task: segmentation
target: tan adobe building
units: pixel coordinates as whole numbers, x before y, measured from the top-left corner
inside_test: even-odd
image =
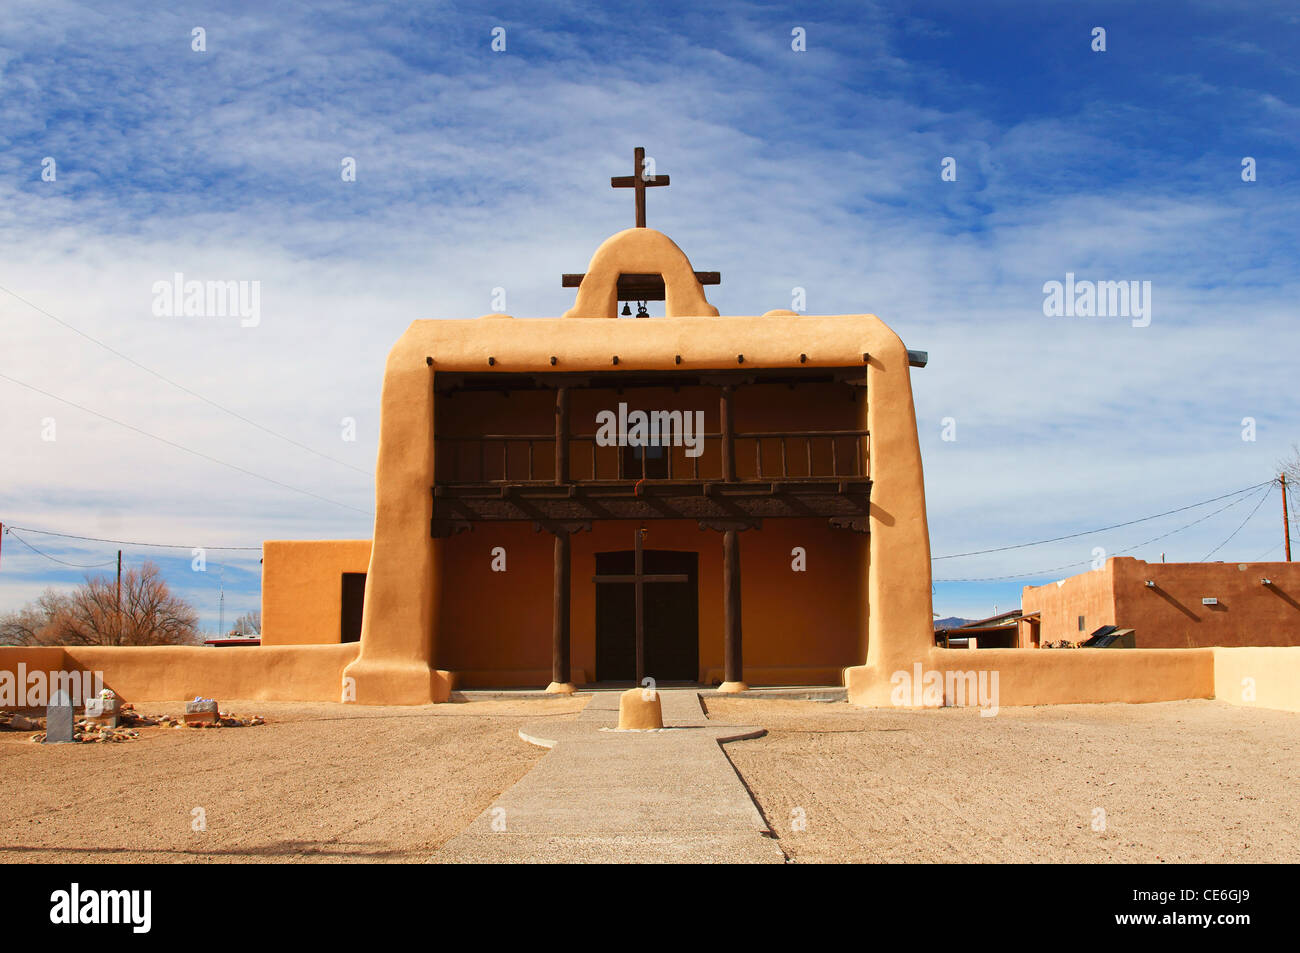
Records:
[[[1183,648],[1251,646],[1300,646],[1300,562],[1243,563],[1150,563],[1130,557],[1111,557],[1103,567],[1056,582],[1023,589],[1020,646],[1027,647],[1063,642],[1080,643],[1101,626],[1117,626],[1133,630],[1133,642],[1137,648]]]

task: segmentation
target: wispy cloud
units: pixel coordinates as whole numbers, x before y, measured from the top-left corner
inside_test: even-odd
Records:
[[[877,312],[932,361],[914,375],[935,553],[986,548],[1143,515],[1261,481],[1297,436],[1294,378],[1297,227],[1295,72],[1287,66],[1297,24],[1266,9],[1239,23],[1230,7],[1198,6],[1163,30],[1160,11],[1102,7],[1110,51],[1090,52],[1090,20],[1065,5],[1000,4],[997,23],[955,9],[852,4],[817,12],[771,5],[659,5],[652,14],[616,5],[507,6],[489,16],[468,5],[242,5],[225,12],[24,1],[8,5],[0,44],[0,285],[230,408],[367,472],[373,466],[383,356],[411,319],[485,314],[497,286],[517,316],[559,315],[572,301],[558,274],[582,269],[601,238],[630,223],[627,196],[607,189],[607,176],[629,172],[631,146],[645,144],[674,185],[651,196],[650,220],[725,282],[709,294],[724,313],[754,314],[789,305],[792,287],[806,287],[810,312]],[[240,546],[275,537],[368,537],[364,515],[224,469],[3,382],[1,518],[14,523],[119,538]],[[2,372],[188,447],[364,511],[373,504],[371,480],[272,438],[126,364],[2,293]],[[1155,305],[1150,328],[1118,319],[1044,317],[1041,286],[1070,272],[1082,278],[1151,280]],[[262,323],[153,316],[150,287],[173,276],[261,282]],[[1092,541],[944,563],[937,577],[992,577],[1090,558]],[[0,610],[69,575],[7,542],[0,572]],[[937,610],[970,616],[1016,603],[1019,583],[938,589]],[[1235,526],[1235,509],[1137,555],[1198,559]],[[1248,559],[1278,535],[1261,517],[1219,555]],[[43,549],[89,563],[115,548],[46,541]],[[256,563],[226,578],[239,599],[256,602]],[[214,626],[216,605],[207,580],[185,580]],[[1258,182],[1240,181],[1242,156],[1258,159]],[[490,51],[492,27],[507,28],[507,52]],[[808,52],[790,51],[792,27],[806,28]],[[957,182],[939,180],[942,157],[957,159]],[[1244,416],[1259,421],[1255,443],[1239,438]],[[957,441],[940,440],[941,420],[957,419]],[[206,29],[207,52],[190,50],[195,26]],[[343,158],[356,159],[357,182],[341,181]],[[343,441],[342,418],[356,419],[356,442]],[[41,180],[44,157],[56,159],[57,180]],[[41,440],[43,420],[54,418],[58,439]]]

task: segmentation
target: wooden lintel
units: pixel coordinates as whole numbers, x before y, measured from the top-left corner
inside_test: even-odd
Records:
[[[741,531],[752,529],[761,529],[761,519],[746,520],[736,519],[709,519],[699,521],[699,528],[718,532]]]
[[[546,520],[538,520],[533,523],[535,533],[544,531],[558,535],[562,534],[567,535],[591,530],[591,521],[587,520],[568,521]]]

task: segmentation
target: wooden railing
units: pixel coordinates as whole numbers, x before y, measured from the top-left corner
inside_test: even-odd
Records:
[[[731,436],[736,481],[764,481],[865,479],[870,475],[870,434],[864,430],[737,432]],[[556,435],[552,434],[489,434],[472,436],[437,436],[437,483],[449,485],[482,484],[549,484],[555,482]],[[600,446],[594,434],[573,435],[568,439],[569,483],[598,483],[643,481],[722,481],[722,433],[700,434],[699,455],[690,457],[683,446],[646,447],[638,456],[623,446]],[[663,457],[652,456],[658,450]]]

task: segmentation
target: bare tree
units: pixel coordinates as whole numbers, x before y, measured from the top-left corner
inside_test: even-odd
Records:
[[[249,636],[261,634],[261,613],[259,609],[241,614],[235,621],[229,634],[237,636]]]
[[[33,645],[52,644],[58,631],[69,611],[70,600],[68,594],[47,588],[37,599],[16,611],[0,616],[0,644],[15,645]]]
[[[0,640],[29,645],[138,645],[195,644],[199,642],[197,613],[189,603],[171,593],[157,566],[146,561],[141,567],[129,569],[122,576],[120,602],[115,578],[107,576],[87,577],[84,583],[70,593],[62,594],[49,590],[33,603],[0,619]]]
[[[1289,490],[1293,486],[1300,485],[1300,444],[1293,444],[1291,456],[1278,462],[1279,469],[1286,475]]]

